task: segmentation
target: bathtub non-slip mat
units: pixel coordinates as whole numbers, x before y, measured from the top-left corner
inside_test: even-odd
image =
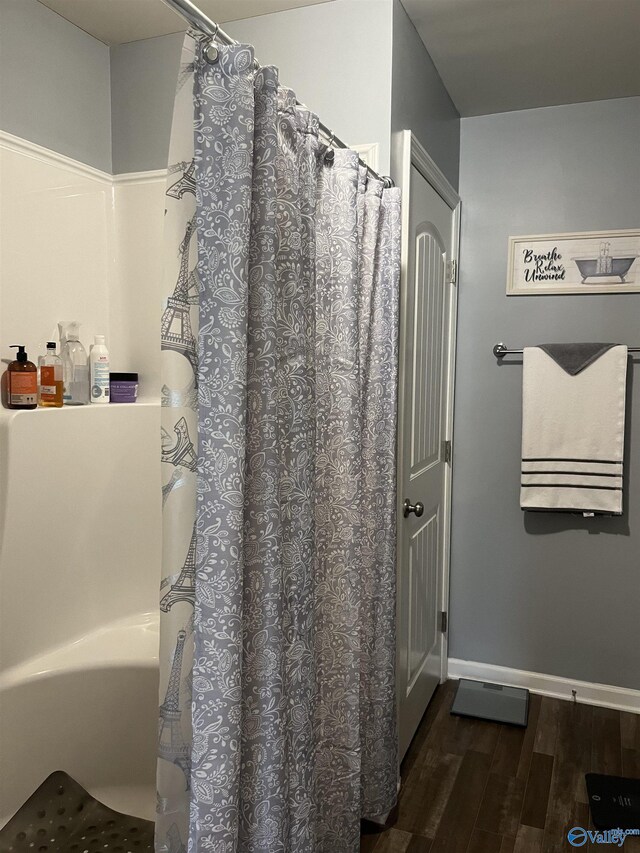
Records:
[[[154,822],[119,813],[107,807],[95,799],[79,784],[66,773],[57,770],[47,778],[16,813],[0,832],[0,853],[109,853],[154,853]]]

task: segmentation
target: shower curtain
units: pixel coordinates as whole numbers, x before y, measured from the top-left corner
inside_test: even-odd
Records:
[[[354,151],[327,148],[318,138],[318,117],[297,105],[294,93],[280,86],[275,67],[255,68],[251,46],[220,47],[216,63],[205,61],[200,36],[186,35],[175,105],[166,198],[166,300],[162,322],[163,418],[164,576],[161,592],[161,688],[156,849],[165,853],[358,853],[360,818],[381,819],[394,807],[398,781],[395,691],[395,462],[400,193],[369,177]]]

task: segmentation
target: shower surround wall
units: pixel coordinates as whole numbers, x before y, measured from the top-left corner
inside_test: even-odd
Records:
[[[82,338],[89,345],[95,333],[107,334],[113,370],[139,370],[142,397],[136,405],[70,407],[21,413],[0,408],[0,631],[0,766],[15,769],[0,780],[0,824],[12,814],[50,772],[62,767],[112,807],[151,818],[155,810],[155,756],[157,732],[157,610],[161,535],[159,363],[158,321],[162,310],[160,291],[164,174],[111,175],[111,101],[109,49],[34,0],[0,0],[0,342],[4,359],[12,342],[26,343],[32,359],[42,352],[46,341],[56,337],[58,319],[80,319]],[[34,538],[33,517],[47,522]]]
[[[506,297],[507,238],[511,235],[635,228],[640,224],[640,97],[538,109],[462,119],[460,183],[463,198],[454,459],[450,653],[452,657],[621,687],[640,689],[638,614],[640,610],[640,364],[633,362],[629,387],[627,438],[627,488],[624,517],[587,519],[569,515],[521,512],[519,505],[522,364],[511,356],[498,365],[490,350],[499,340],[515,347],[549,341],[611,341],[638,345],[640,338],[640,295]]]
[[[163,218],[164,171],[112,176],[112,97],[110,49],[35,0],[0,0],[0,144],[2,191],[0,202],[1,229],[0,340],[5,348],[15,340],[26,343],[33,358],[43,351],[45,341],[57,336],[56,321],[76,318],[82,323],[81,338],[88,346],[97,332],[107,335],[113,371],[139,371],[142,399],[159,399],[159,382],[157,320],[161,310],[158,282]],[[166,74],[176,76],[177,65],[168,64]],[[148,311],[148,305],[157,305],[157,313]],[[114,109],[116,120],[122,112]]]

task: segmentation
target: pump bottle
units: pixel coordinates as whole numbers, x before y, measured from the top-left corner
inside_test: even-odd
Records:
[[[37,370],[36,365],[28,360],[24,345],[11,345],[18,350],[16,360],[10,363],[7,369],[7,399],[8,407],[12,409],[35,409],[37,405]]]

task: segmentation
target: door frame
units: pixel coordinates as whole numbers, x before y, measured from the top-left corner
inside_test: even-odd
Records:
[[[392,172],[396,186],[402,191],[402,224],[400,302],[400,327],[406,330],[409,307],[405,298],[410,245],[409,224],[411,165],[416,168],[452,211],[452,257],[448,260],[455,262],[456,276],[452,288],[447,322],[448,328],[448,341],[446,389],[445,440],[453,441],[457,315],[459,276],[459,258],[461,199],[444,174],[412,132],[405,129],[394,134],[392,141]],[[449,596],[451,541],[452,473],[452,463],[445,468],[443,530],[444,534],[443,569],[443,580],[440,610],[449,614]],[[448,626],[443,634],[441,650],[440,683],[444,682],[448,675]],[[403,408],[405,393],[404,359],[399,358],[400,366],[398,381],[398,406]],[[401,520],[403,496],[397,486],[397,518]],[[401,549],[397,548],[396,578],[399,589],[400,577]],[[397,458],[398,472],[402,471],[401,442],[397,440]],[[400,602],[398,597],[398,621]]]

